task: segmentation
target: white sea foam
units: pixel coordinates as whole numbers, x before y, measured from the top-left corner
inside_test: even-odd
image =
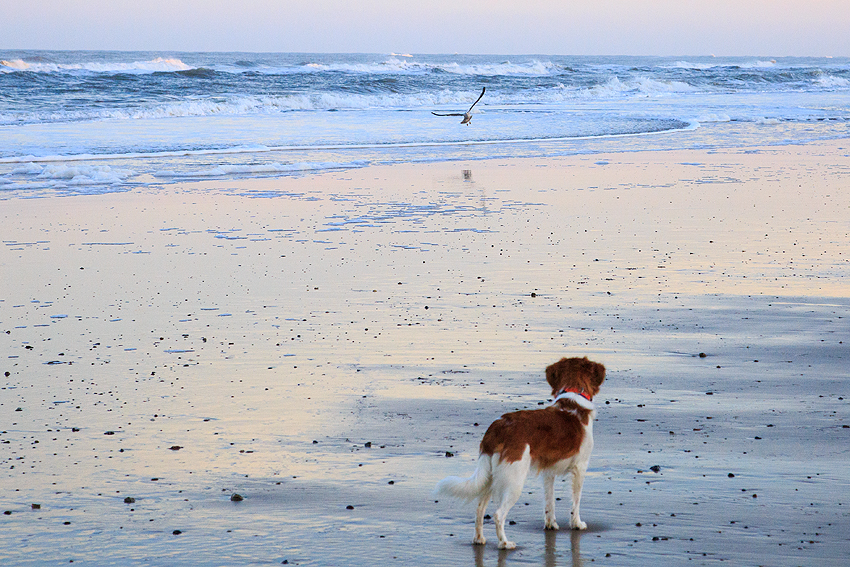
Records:
[[[154,173],[155,177],[166,178],[184,178],[215,177],[235,175],[272,174],[277,173],[291,173],[357,167],[367,164],[364,162],[350,162],[346,163],[332,162],[304,162],[283,164],[275,162],[264,164],[224,164],[203,170],[177,172],[173,171],[159,171]]]
[[[177,58],[168,58],[158,57],[148,61],[138,61],[125,63],[115,62],[87,62],[64,64],[41,62],[27,62],[20,59],[10,61],[4,60],[0,62],[0,68],[6,72],[23,71],[38,73],[78,72],[103,73],[143,73],[185,71],[194,69]]]
[[[617,97],[629,94],[647,96],[657,96],[670,94],[694,92],[700,90],[682,81],[663,81],[645,77],[638,77],[621,80],[617,77],[611,77],[606,83],[602,83],[584,91],[584,97],[599,97],[604,98]]]
[[[827,89],[845,89],[850,87],[850,79],[828,75],[821,75],[815,80],[815,84],[820,87]]]
[[[730,122],[731,118],[728,114],[722,113],[706,113],[708,114],[703,114],[697,117],[696,120],[699,123],[719,123]]]
[[[105,165],[83,165],[60,163],[46,165],[45,167],[35,166],[41,170],[36,173],[32,166],[26,173],[34,173],[37,179],[45,181],[55,181],[59,185],[67,186],[78,185],[106,185],[123,183],[130,177],[136,174],[132,170],[115,168]]]
[[[402,60],[395,57],[391,57],[385,61],[378,63],[363,63],[359,64],[339,63],[309,63],[304,66],[305,70],[312,71],[331,71],[368,74],[394,74],[442,72],[463,75],[498,76],[521,76],[548,75],[560,73],[564,69],[549,61],[542,61],[534,60],[523,63],[515,63],[508,61],[497,63],[473,63],[465,64],[454,62],[433,63],[410,60]]]

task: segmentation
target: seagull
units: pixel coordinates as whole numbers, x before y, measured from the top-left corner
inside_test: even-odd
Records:
[[[436,116],[462,116],[463,118],[461,124],[470,125],[472,118],[472,112],[473,108],[481,99],[484,95],[486,88],[487,87],[483,87],[481,93],[476,101],[472,104],[467,112],[463,113],[437,113],[432,111],[432,114]]]

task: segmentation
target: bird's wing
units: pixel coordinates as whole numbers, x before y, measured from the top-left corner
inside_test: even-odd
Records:
[[[432,111],[432,114],[436,116],[464,116],[464,114],[462,113],[437,113]]]
[[[486,91],[486,87],[483,87],[481,93],[476,101],[470,106],[469,111],[467,111],[467,113],[471,112],[473,107],[479,102],[484,95],[485,91]]]

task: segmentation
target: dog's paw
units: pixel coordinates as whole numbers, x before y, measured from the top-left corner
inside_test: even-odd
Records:
[[[586,530],[588,525],[584,522],[580,520],[577,521],[571,522],[571,528],[575,530]]]
[[[476,535],[473,540],[473,544],[478,545],[485,545],[487,540],[485,539],[487,538],[482,535]]]
[[[556,522],[554,518],[547,518],[545,521],[545,529],[548,530],[559,530],[559,526],[557,522]]]
[[[506,541],[501,541],[498,546],[499,549],[510,550],[512,550],[516,548],[516,546],[515,542],[504,540]]]

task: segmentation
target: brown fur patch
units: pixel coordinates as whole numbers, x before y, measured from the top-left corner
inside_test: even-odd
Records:
[[[480,447],[480,453],[491,455],[499,452],[501,461],[514,462],[521,459],[526,447],[530,447],[530,454],[533,465],[541,470],[578,453],[584,439],[585,427],[589,422],[591,412],[570,400],[561,400],[557,404],[544,409],[519,411],[505,414],[490,425],[483,438]],[[546,377],[554,394],[566,388],[581,389],[591,397],[597,394],[605,376],[605,369],[603,365],[591,361],[585,358],[564,358],[546,368]]]
[[[584,438],[584,427],[580,418],[574,413],[562,410],[556,405],[544,409],[519,411],[506,414],[491,424],[481,441],[481,453],[492,455],[499,452],[501,461],[514,462],[521,459],[526,447],[530,447],[532,463],[538,468],[545,468],[577,453]],[[589,418],[590,411],[584,409],[585,421]]]

